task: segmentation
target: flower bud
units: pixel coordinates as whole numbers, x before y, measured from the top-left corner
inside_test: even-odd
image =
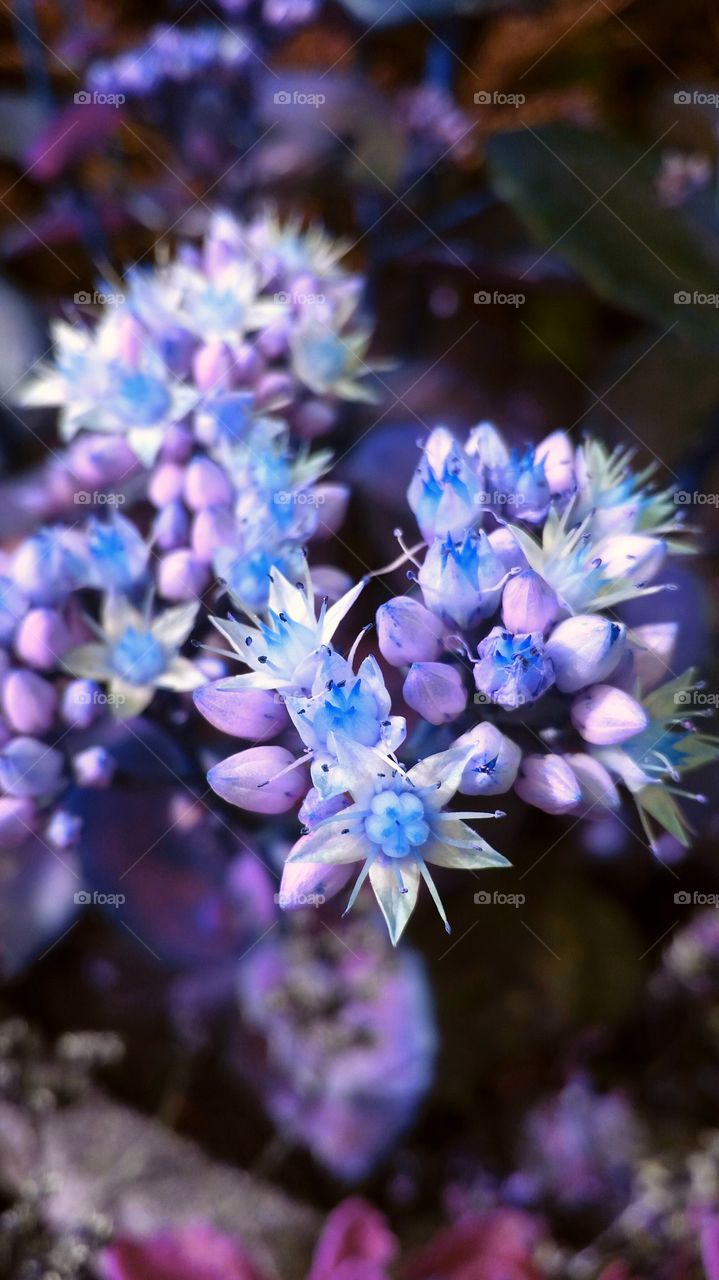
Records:
[[[630,644],[634,662],[634,671],[644,692],[665,681],[672,673],[670,668],[678,633],[678,626],[675,621],[641,625],[631,629]]]
[[[336,410],[330,403],[317,399],[308,399],[294,412],[292,420],[295,434],[302,439],[313,439],[326,433],[332,429],[336,415]]]
[[[544,473],[551,495],[563,495],[573,490],[576,485],[574,466],[574,448],[566,432],[562,430],[555,430],[543,439],[535,450],[535,462],[544,464]]]
[[[47,608],[34,608],[27,613],[20,624],[15,640],[15,648],[19,657],[30,666],[46,670],[50,670],[57,666],[64,653],[71,647],[72,641],[67,627],[61,614],[55,610]]]
[[[101,692],[99,687],[94,681],[85,679],[78,679],[70,682],[66,687],[62,697],[60,713],[64,723],[78,729],[88,728],[98,716],[101,710],[100,696]]]
[[[198,511],[208,507],[228,505],[233,501],[234,491],[230,479],[222,468],[207,457],[196,457],[187,466],[184,478],[184,494],[186,503],[191,510]]]
[[[492,423],[484,421],[472,429],[469,435],[466,447],[467,454],[477,459],[480,465],[491,472],[502,469],[508,464],[510,456],[506,445],[500,433]]]
[[[202,393],[227,391],[232,386],[233,368],[234,363],[232,353],[226,343],[217,339],[211,339],[197,350],[193,359],[193,379],[196,386]]]
[[[163,550],[167,551],[186,546],[190,535],[190,520],[184,504],[179,500],[171,502],[158,512],[152,527],[154,542]]]
[[[640,733],[647,727],[649,720],[647,713],[640,703],[623,690],[604,684],[597,684],[581,692],[572,704],[570,713],[572,722],[584,740],[598,746],[607,746],[619,744]]]
[[[439,619],[417,600],[404,596],[399,596],[380,606],[376,615],[376,621],[379,649],[386,661],[395,667],[417,662],[434,662],[441,656],[443,649],[443,637],[446,633],[446,629]]]
[[[158,565],[157,580],[159,594],[168,600],[180,602],[195,599],[202,595],[208,584],[209,574],[207,565],[189,549],[182,548],[169,552],[163,556]]]
[[[512,569],[524,569],[528,567],[526,558],[514,535],[507,526],[500,526],[488,535],[488,540],[492,550],[502,564],[505,573]]]
[[[264,368],[264,362],[253,344],[243,343],[238,348],[234,356],[233,374],[235,383],[244,386],[252,384],[259,378]]]
[[[262,354],[270,361],[279,359],[287,353],[290,330],[290,322],[286,316],[281,316],[273,321],[261,331],[257,340],[258,347]]]
[[[22,734],[39,735],[46,733],[52,725],[57,705],[57,695],[52,685],[34,672],[24,669],[8,672],[2,683],[1,699],[3,712],[8,723],[13,729]]]
[[[625,650],[626,632],[624,625],[594,614],[573,616],[561,622],[552,632],[546,642],[546,651],[554,666],[556,685],[562,693],[573,693],[588,685],[603,680],[613,672]]]
[[[288,374],[277,371],[270,371],[262,375],[257,384],[256,392],[258,407],[269,410],[281,407],[290,403],[294,397],[295,387],[294,381]]]
[[[18,847],[22,845],[32,833],[32,829],[35,816],[35,809],[30,800],[24,797],[2,796],[0,800],[0,850],[4,850]]]
[[[477,725],[459,737],[454,745],[458,747],[472,747],[472,753],[467,762],[458,788],[461,793],[471,795],[491,795],[506,793],[514,784],[522,754],[519,747],[488,721]]]
[[[478,660],[474,667],[474,677],[477,690],[490,701],[511,710],[538,699],[554,683],[554,671],[539,634],[515,635],[496,626],[478,646]]]
[[[585,754],[566,754],[564,758],[574,773],[580,784],[582,805],[588,810],[584,815],[600,819],[606,817],[607,810],[614,811],[620,807],[620,796],[612,777],[604,766],[592,756]]]
[[[187,427],[179,423],[173,423],[165,429],[160,456],[162,462],[174,462],[182,465],[186,463],[191,455],[194,443],[192,431]]]
[[[307,493],[319,522],[317,528],[313,533],[313,540],[317,541],[332,535],[341,527],[345,520],[349,498],[349,490],[346,485],[340,484],[324,483],[315,486]]]
[[[84,573],[84,566],[78,550],[71,545],[72,533],[52,527],[40,531],[23,542],[14,555],[12,566],[12,577],[17,587],[34,604],[52,604],[79,585]]]
[[[354,865],[338,865],[304,862],[285,863],[277,899],[282,910],[293,911],[307,906],[309,898],[315,901],[329,899],[341,891],[356,872]],[[293,846],[293,853],[302,849],[303,837]]]
[[[502,597],[502,617],[505,628],[514,633],[545,633],[556,619],[560,611],[560,603],[555,593],[546,581],[532,569],[527,568],[514,575],[505,585]]]
[[[264,741],[270,739],[289,726],[290,721],[284,704],[275,693],[267,690],[220,690],[219,685],[224,682],[224,678],[207,684],[193,691],[193,701],[200,714],[217,729],[234,736],[256,741]]]
[[[404,683],[403,694],[406,703],[431,724],[438,725],[452,721],[463,712],[467,704],[467,693],[460,674],[455,667],[435,662],[419,662],[411,666]]]
[[[148,487],[148,497],[155,507],[161,510],[181,497],[183,491],[185,476],[184,468],[173,462],[163,462],[156,468],[150,479]]]
[[[581,786],[571,767],[562,756],[551,754],[532,754],[524,757],[521,764],[520,772],[515,784],[515,791],[525,802],[550,814],[561,814],[572,810],[581,802],[582,796]]]
[[[115,762],[112,755],[103,746],[94,746],[86,749],[76,754],[73,759],[73,769],[78,784],[82,786],[98,788],[108,787],[111,783],[115,772]]]
[[[0,644],[10,644],[17,627],[27,610],[27,603],[18,587],[12,579],[3,575],[0,579]]]
[[[223,760],[208,772],[208,783],[217,794],[230,803],[254,812],[272,814],[285,812],[299,802],[307,789],[308,781],[304,768],[300,766],[289,771],[288,766],[295,765],[295,759],[289,751],[279,746],[263,746],[249,748]]]
[[[44,743],[29,737],[16,737],[0,753],[0,787],[8,796],[23,797],[48,797],[56,792],[61,784],[63,768],[63,757],[56,749],[47,747]]]
[[[666,554],[666,543],[661,539],[640,534],[616,534],[605,538],[596,544],[596,556],[601,563],[603,573],[612,579],[628,579],[637,586],[650,582],[662,567]]]
[[[212,559],[215,551],[223,547],[234,545],[237,537],[237,526],[231,509],[227,507],[218,507],[199,511],[192,522],[191,541],[193,550],[201,559],[209,563]]]
[[[451,538],[435,538],[417,575],[426,606],[450,625],[467,628],[494,613],[499,603],[504,573],[503,565],[493,551],[486,534],[480,532],[478,536],[468,532],[460,544]]]
[[[415,515],[423,537],[429,542],[434,538],[459,537],[476,522],[481,507],[479,482],[466,457],[451,434],[443,428],[437,428],[430,435],[422,458],[409,486],[407,497],[409,505]]]
[[[88,434],[74,440],[68,455],[68,468],[72,477],[82,485],[101,487],[125,481],[138,469],[138,460],[123,438]]]

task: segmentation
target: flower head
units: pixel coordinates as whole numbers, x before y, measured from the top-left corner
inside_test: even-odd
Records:
[[[367,876],[379,902],[393,945],[398,941],[416,904],[420,878],[424,879],[448,931],[447,917],[426,864],[465,869],[506,866],[510,863],[473,831],[463,818],[492,817],[496,814],[457,814],[443,810],[459,787],[468,752],[464,750],[447,751],[423,760],[406,772],[375,748],[369,748],[335,734],[335,749],[340,767],[351,780],[347,789],[354,802],[339,814],[320,822],[287,860],[345,864],[362,860],[363,866],[347,906],[350,910]]]

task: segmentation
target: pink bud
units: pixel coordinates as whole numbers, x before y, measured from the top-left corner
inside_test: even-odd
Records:
[[[404,683],[403,694],[406,703],[431,724],[438,725],[451,721],[463,712],[467,704],[467,693],[459,671],[454,667],[445,664],[433,662],[412,664]]]
[[[585,754],[568,754],[564,757],[580,783],[583,804],[588,809],[584,816],[600,819],[605,818],[608,810],[615,811],[620,807],[620,796],[612,777],[604,766],[592,756]]]
[[[50,670],[57,666],[62,656],[69,648],[72,642],[66,625],[60,613],[50,608],[35,608],[28,612],[20,624],[15,640],[15,646],[18,656],[30,666],[45,670]]]
[[[73,442],[68,455],[68,465],[73,478],[83,484],[99,487],[126,480],[138,469],[139,465],[136,457],[123,438],[93,435],[84,435]]]
[[[295,433],[303,439],[313,439],[330,431],[334,425],[337,410],[329,403],[318,399],[309,399],[300,405],[293,415],[293,425]]]
[[[223,392],[231,389],[233,374],[233,356],[227,344],[220,340],[215,339],[208,342],[196,351],[193,361],[193,377],[197,388],[204,393],[211,392]]]
[[[252,385],[260,376],[264,369],[264,362],[254,346],[246,343],[241,345],[235,354],[233,370],[235,383],[244,386]]]
[[[572,769],[563,757],[553,754],[534,754],[523,757],[519,775],[515,784],[515,791],[525,802],[550,814],[561,814],[574,809],[582,800],[581,786]]]
[[[678,633],[678,623],[669,622],[641,625],[632,629],[629,637],[634,661],[634,670],[644,691],[651,689],[669,678],[673,673],[670,668]]]
[[[473,795],[491,795],[506,793],[515,782],[522,755],[521,749],[490,722],[478,723],[456,740],[455,747],[472,747],[472,754],[467,761],[458,790],[464,794]]]
[[[418,601],[409,597],[399,596],[380,606],[376,616],[379,648],[385,660],[394,666],[401,666],[415,662],[434,662],[442,655],[446,629],[441,621],[428,609]]]
[[[237,525],[232,511],[226,507],[218,507],[199,511],[192,522],[191,541],[193,551],[203,560],[209,562],[218,548],[233,545],[237,537]]]
[[[159,511],[153,523],[152,529],[153,539],[160,549],[167,551],[186,546],[190,536],[190,520],[186,509],[183,503],[178,500],[170,503]]]
[[[501,526],[488,534],[488,541],[492,550],[499,560],[505,573],[514,568],[527,569],[527,561],[513,533],[505,526]]]
[[[559,601],[555,593],[546,581],[532,569],[527,568],[510,578],[504,588],[502,599],[502,618],[506,629],[516,634],[545,633],[556,619],[560,611]]]
[[[21,846],[32,833],[32,828],[35,815],[35,810],[31,801],[25,797],[3,796],[0,800],[0,849],[9,849]]]
[[[281,316],[261,331],[257,341],[257,345],[264,356],[270,361],[278,359],[287,353],[290,328],[290,323],[287,317]]]
[[[258,383],[256,393],[258,406],[262,408],[277,408],[291,403],[295,390],[295,383],[289,375],[281,372],[270,371],[262,376]]]
[[[643,731],[649,723],[649,717],[641,704],[624,691],[609,685],[595,685],[581,692],[572,704],[570,712],[572,723],[586,741],[598,746],[606,746],[619,744]]]
[[[306,862],[294,862],[285,864],[277,900],[280,907],[288,911],[300,909],[310,904],[319,905],[324,901],[336,895],[356,873],[356,868],[352,865],[331,865]],[[293,847],[293,853],[301,850],[304,838],[300,838]]]
[[[45,733],[51,728],[57,705],[57,696],[54,687],[34,672],[27,670],[16,670],[10,672],[2,682],[2,707],[6,718],[11,727],[19,733],[33,735]]]
[[[318,525],[312,534],[313,540],[319,540],[333,535],[343,524],[346,514],[349,497],[349,490],[346,485],[325,483],[314,486],[308,493],[312,505],[312,509],[317,511]]]
[[[100,687],[92,680],[78,679],[70,682],[66,687],[62,697],[61,710],[62,719],[66,724],[79,729],[87,729],[101,713],[102,707]]]
[[[132,367],[138,367],[143,353],[147,346],[147,334],[142,324],[128,309],[124,309],[116,314],[116,322],[112,329],[113,341],[113,350],[106,352]]]
[[[194,441],[192,432],[189,428],[179,423],[175,423],[166,428],[160,455],[162,461],[168,461],[183,464],[188,460],[192,452]]]
[[[158,589],[161,596],[172,601],[189,601],[201,596],[208,584],[209,576],[207,565],[198,556],[188,549],[182,548],[169,552],[161,558],[158,566],[157,577]]]
[[[596,558],[601,561],[603,573],[613,579],[627,578],[636,585],[640,585],[653,579],[662,567],[667,551],[665,542],[661,539],[640,534],[617,534],[605,538],[595,545]]]
[[[535,463],[544,462],[544,473],[552,495],[566,493],[573,489],[576,483],[574,469],[574,448],[566,432],[562,430],[555,430],[541,441],[535,451]]]
[[[230,504],[234,496],[233,486],[225,471],[218,465],[206,457],[197,457],[190,462],[185,473],[184,491],[186,503],[191,510],[198,511],[208,507]]]
[[[290,766],[295,764],[295,759],[289,751],[279,746],[260,746],[246,749],[220,762],[207,773],[208,781],[215,792],[230,803],[254,812],[272,814],[285,812],[299,802],[307,789],[308,779],[303,766],[284,772]]]
[[[216,728],[231,735],[256,741],[264,741],[270,739],[289,726],[290,722],[284,704],[275,693],[265,690],[220,690],[218,686],[223,680],[216,680],[194,691],[193,698],[195,705],[202,716]]]
[[[159,509],[181,497],[184,484],[184,470],[179,464],[172,462],[163,462],[155,470],[150,479],[148,487],[148,496],[153,505]]]

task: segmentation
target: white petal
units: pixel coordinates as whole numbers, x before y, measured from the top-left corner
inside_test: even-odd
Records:
[[[461,820],[454,822],[442,822],[440,830],[433,832],[433,837],[430,843],[421,850],[424,860],[442,867],[469,870],[474,870],[489,867],[503,867],[512,865],[508,859],[498,852]],[[449,843],[450,840],[454,840],[471,842],[471,847],[458,847]]]
[[[194,625],[199,607],[199,602],[191,602],[181,604],[166,610],[153,621],[151,627],[152,634],[159,643],[169,648],[177,649],[186,641]]]
[[[331,640],[339,624],[355,602],[364,588],[365,581],[361,580],[326,611],[322,624],[321,633],[321,642],[327,644]]]
[[[287,863],[305,862],[345,864],[363,860],[372,852],[372,847],[367,840],[360,827],[347,820],[347,810],[337,820],[325,821],[309,834],[298,841],[287,859]]]
[[[396,945],[416,905],[420,876],[419,867],[416,861],[404,859],[387,859],[380,855],[373,863],[369,872],[369,878],[386,922],[392,944]],[[396,871],[400,873],[406,892],[401,892]]]
[[[63,664],[72,675],[86,679],[102,680],[108,678],[111,673],[107,647],[99,643],[87,643],[74,648],[64,655],[62,660]]]

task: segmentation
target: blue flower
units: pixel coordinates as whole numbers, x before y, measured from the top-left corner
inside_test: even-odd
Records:
[[[87,546],[90,564],[90,583],[99,588],[126,591],[136,584],[144,575],[149,557],[149,548],[133,523],[115,511],[107,524],[93,518],[88,523],[88,537]]]
[[[458,788],[468,756],[467,749],[447,751],[422,760],[406,773],[381,751],[335,735],[335,748],[339,764],[349,781],[347,789],[355,802],[335,816],[323,819],[295,847],[288,860],[290,867],[296,862],[344,864],[360,861],[364,863],[346,908],[348,912],[368,876],[384,916],[393,945],[397,943],[416,904],[420,879],[424,880],[448,932],[450,928],[438,893],[427,866],[427,862],[443,867],[471,869],[506,866],[510,863],[469,827],[464,819],[500,816],[496,814],[443,812]]]
[[[541,634],[515,635],[495,626],[478,647],[478,660],[473,668],[476,688],[491,701],[509,710],[537,700],[554,682],[553,665],[546,653]]]

